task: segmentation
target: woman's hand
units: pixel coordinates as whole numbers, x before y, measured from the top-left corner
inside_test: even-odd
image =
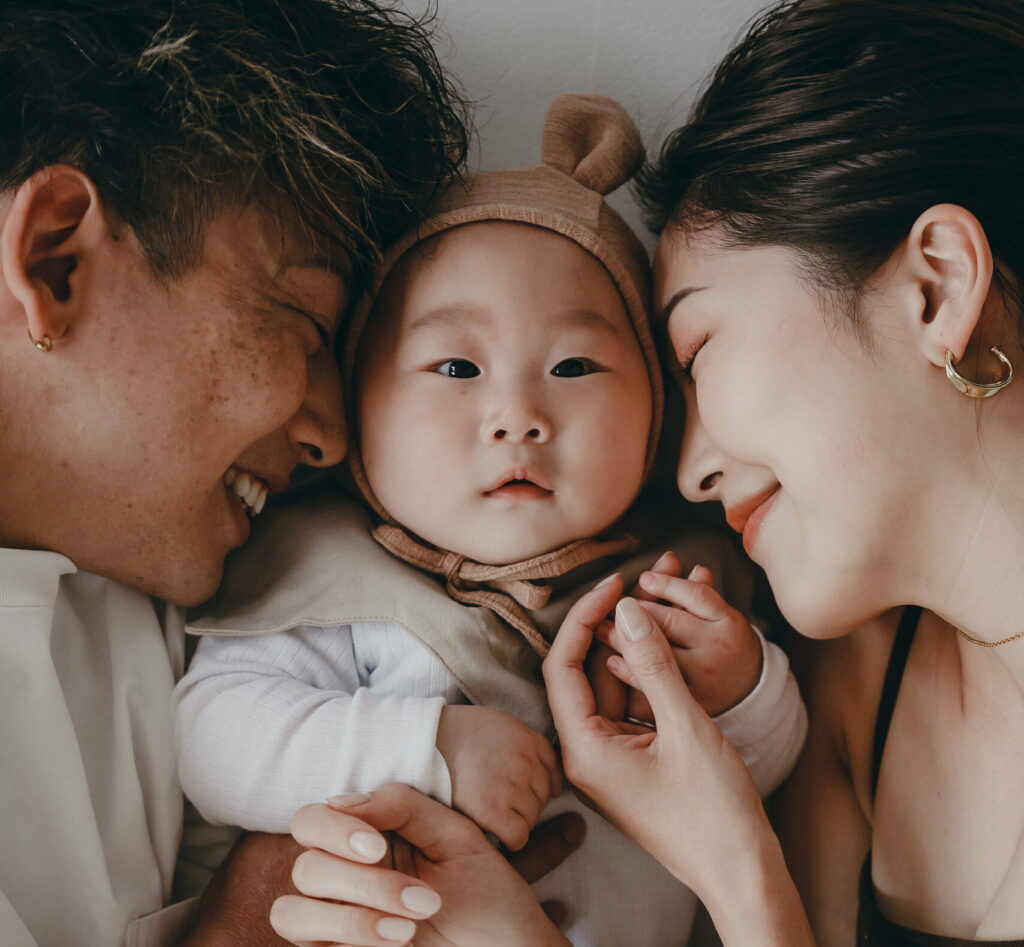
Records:
[[[500,854],[472,821],[409,787],[395,784],[367,796],[339,797],[328,805],[310,805],[297,812],[292,824],[294,838],[309,849],[296,860],[292,879],[301,894],[279,898],[272,907],[271,923],[278,934],[301,947],[319,942],[389,947],[412,941],[422,947],[472,947],[479,944],[514,947],[524,944],[565,946],[566,942],[527,886],[575,849],[582,838],[582,820],[578,818],[549,823],[540,858],[535,846],[518,854],[521,872]],[[390,846],[382,833],[392,833]]]
[[[600,715],[584,667],[596,628],[622,596],[621,579],[616,575],[581,598],[569,613],[543,666],[551,709],[560,737],[566,777],[614,824],[648,850],[705,902],[725,943],[802,944],[813,943],[799,901],[748,770],[687,689],[667,639],[638,601],[626,598],[619,601],[610,642],[621,654],[623,670],[646,695],[656,719],[656,733]]]

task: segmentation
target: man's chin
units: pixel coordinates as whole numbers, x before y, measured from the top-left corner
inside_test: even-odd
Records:
[[[181,607],[193,607],[208,601],[218,589],[223,575],[223,559],[204,566],[194,560],[179,570],[170,569],[162,575],[139,579],[135,586],[147,594]]]

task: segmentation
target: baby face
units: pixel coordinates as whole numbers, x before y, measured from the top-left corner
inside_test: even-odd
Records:
[[[409,252],[388,276],[357,356],[356,401],[359,445],[366,474],[376,497],[398,522],[427,542],[488,564],[519,561],[601,532],[624,513],[641,487],[652,409],[651,387],[642,352],[616,285],[601,264],[573,241],[547,230],[517,223],[481,222],[445,231]]]

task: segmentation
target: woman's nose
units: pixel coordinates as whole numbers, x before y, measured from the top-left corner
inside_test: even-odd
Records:
[[[334,356],[328,349],[322,349],[309,362],[305,400],[287,424],[288,435],[300,454],[300,462],[311,466],[326,467],[335,465],[344,458],[347,448],[347,433],[343,411],[341,378]]]
[[[678,488],[685,498],[693,502],[721,500],[719,486],[723,474],[724,464],[722,457],[709,436],[701,420],[695,397],[688,393],[686,397],[686,419],[677,473]]]

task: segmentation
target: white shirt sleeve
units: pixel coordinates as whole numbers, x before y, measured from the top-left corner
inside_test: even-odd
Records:
[[[725,738],[733,745],[749,768],[762,798],[773,792],[790,773],[804,744],[808,725],[807,712],[784,650],[767,641],[758,629],[754,627],[762,646],[762,674],[754,690],[738,704],[713,719]]]
[[[324,628],[302,627],[278,634],[247,637],[204,637],[188,672],[176,688],[176,743],[182,787],[200,812],[210,822],[234,824],[250,830],[286,832],[296,809],[338,793],[371,791],[388,782],[404,782],[449,804],[451,795],[449,774],[435,743],[441,708],[462,699],[454,679],[429,651],[403,630],[386,622]]]

